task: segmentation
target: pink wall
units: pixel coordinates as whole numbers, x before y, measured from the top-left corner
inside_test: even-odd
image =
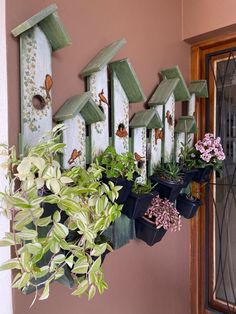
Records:
[[[195,37],[199,38],[208,38],[204,36],[199,37],[206,33],[210,33],[208,36],[216,35],[220,35],[227,32],[236,31],[236,4],[235,0],[183,0],[183,39],[191,39]],[[214,32],[212,34],[210,32]]]
[[[69,0],[56,0],[60,15],[72,38],[73,45],[54,54],[53,61],[54,86],[53,95],[54,102],[52,110],[56,111],[68,97],[84,90],[84,83],[78,76],[79,72],[96,53],[99,49],[111,42],[122,37],[126,38],[128,43],[116,57],[120,58],[128,56],[132,62],[146,94],[148,97],[158,82],[158,72],[161,68],[179,64],[184,76],[188,79],[190,60],[189,46],[181,40],[181,0],[153,0],[145,1],[121,0],[117,1],[105,0]],[[80,299],[70,296],[70,292],[57,284],[52,287],[50,300],[38,303],[29,311],[29,306],[33,296],[23,296],[19,293],[15,293],[14,304],[14,314],[39,313],[62,314],[66,313],[75,314],[79,313],[88,314],[158,314],[190,314],[189,285],[189,226],[186,220],[183,224],[183,230],[179,233],[168,233],[161,243],[151,248],[140,242],[134,241],[125,247],[109,255],[104,265],[106,278],[109,284],[109,290],[102,296],[98,296],[93,300],[89,302],[84,298]],[[47,0],[7,0],[8,63],[9,79],[10,132],[10,142],[15,144],[19,130],[19,110],[20,106],[19,87],[19,42],[10,36],[10,30],[24,20],[52,2]],[[141,105],[131,105],[133,112],[143,107]]]

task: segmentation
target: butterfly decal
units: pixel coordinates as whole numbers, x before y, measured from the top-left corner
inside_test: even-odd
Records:
[[[128,135],[128,133],[126,129],[124,124],[122,123],[121,122],[118,126],[118,128],[116,132],[116,135],[121,138],[127,137]]]
[[[164,138],[164,131],[161,129],[156,128],[155,131],[155,144],[157,144],[157,141],[158,139],[163,140]]]
[[[167,110],[166,115],[166,117],[167,121],[170,126],[173,126],[173,118],[169,110]]]
[[[81,154],[81,151],[76,150],[78,149],[73,149],[72,154],[71,152],[70,160],[69,158],[68,162],[70,166],[73,162],[75,162],[76,159],[80,156],[81,156],[82,152]]]

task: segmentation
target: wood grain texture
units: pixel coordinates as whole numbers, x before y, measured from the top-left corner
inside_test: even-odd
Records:
[[[129,101],[129,103],[136,103],[141,102],[146,100],[146,96],[145,96],[140,83],[134,70],[128,58],[125,59],[113,62],[109,64],[109,69],[113,72],[115,72],[118,79],[126,94]]]
[[[188,101],[190,98],[190,94],[182,74],[178,66],[174,66],[174,67],[161,70],[161,74],[162,74],[164,78],[168,79],[172,79],[179,78],[179,82],[174,91],[175,101]]]
[[[100,71],[110,62],[117,53],[126,43],[126,39],[122,38],[122,39],[116,41],[104,48],[88,63],[81,72],[80,75],[82,77],[86,77],[91,75],[92,73]]]

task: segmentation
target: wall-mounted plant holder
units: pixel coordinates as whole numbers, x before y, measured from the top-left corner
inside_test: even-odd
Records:
[[[189,136],[196,133],[197,131],[197,127],[195,119],[193,116],[181,116],[178,121],[175,128],[176,138],[176,152],[175,150],[176,162],[180,161],[179,160],[179,154],[181,153],[181,149],[183,146],[182,144],[186,145],[190,145],[189,142]]]
[[[158,129],[158,130],[163,128],[163,124],[158,113],[155,109],[150,109],[136,113],[130,123],[130,127],[132,130],[131,138],[132,136],[132,149],[139,168],[141,169],[141,174],[142,182],[145,183],[147,176],[147,129],[151,131]]]
[[[51,93],[53,84],[52,71],[52,52],[56,51],[72,43],[70,38],[66,32],[62,23],[57,13],[57,6],[53,4],[30,18],[11,31],[14,37],[20,37],[20,55],[21,77],[21,121],[20,148],[22,155],[27,146],[32,146],[38,143],[44,133],[52,129],[52,97]]]
[[[63,141],[66,145],[63,156],[63,168],[67,169],[73,166],[78,166],[85,167],[87,163],[85,158],[90,154],[86,150],[86,125],[91,125],[94,123],[105,120],[105,115],[102,111],[93,100],[91,92],[86,92],[79,95],[74,96],[67,100],[54,116],[54,120],[57,122],[64,122],[65,128],[63,131]]]
[[[189,100],[188,109],[188,115],[191,116],[195,116],[196,98],[207,98],[208,96],[207,80],[196,80],[195,81],[191,81],[188,88],[191,95],[191,99]],[[194,136],[192,133],[189,137],[190,139],[190,144],[192,147],[194,140]]]
[[[95,123],[91,125],[90,135],[91,153],[91,161],[94,161],[95,158],[109,146],[109,124],[110,120],[109,113],[109,106],[112,106],[109,102],[108,76],[108,72],[107,65],[122,47],[125,45],[126,41],[125,39],[121,39],[109,45],[101,50],[88,64],[85,68],[81,71],[80,76],[86,78],[87,86],[87,90],[92,92],[92,97],[96,103],[104,113],[105,117],[104,121]]]

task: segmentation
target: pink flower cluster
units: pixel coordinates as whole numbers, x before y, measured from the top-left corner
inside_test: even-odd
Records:
[[[172,203],[169,200],[165,199],[161,199],[159,195],[152,199],[151,205],[146,212],[145,215],[146,216],[155,223],[157,229],[161,228],[162,227],[167,230],[171,228],[171,231],[176,231],[181,229],[181,217],[179,213]]]
[[[196,144],[195,145],[196,150],[200,152],[201,153],[200,158],[204,161],[208,163],[214,161],[214,159],[216,159],[220,161],[222,161],[225,159],[225,155],[222,148],[221,141],[220,137],[215,138],[213,134],[209,133],[208,133],[204,136],[203,140],[198,140]]]

